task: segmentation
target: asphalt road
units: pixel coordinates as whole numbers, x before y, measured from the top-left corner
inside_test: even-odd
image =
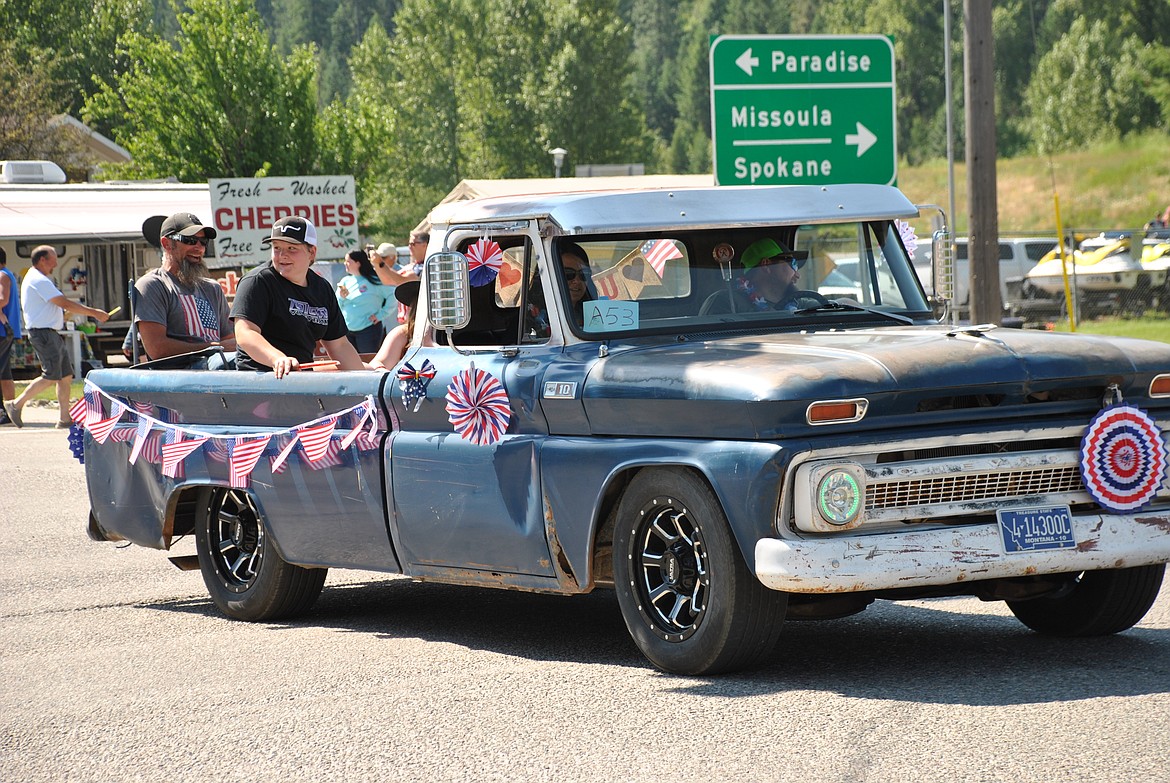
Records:
[[[413,583],[399,577],[334,569],[313,612],[292,623],[250,624],[225,620],[211,606],[198,573],[175,570],[159,551],[89,541],[84,533],[87,505],[83,469],[66,451],[66,432],[50,429],[57,410],[26,410],[26,428],[0,427],[0,780],[5,781],[639,781],[1170,781],[1170,585],[1141,625],[1113,638],[1061,641],[1030,634],[1002,605],[955,599],[878,605],[850,619],[788,624],[773,663],[753,672],[721,678],[677,678],[652,670],[630,642],[611,593],[569,598]]]

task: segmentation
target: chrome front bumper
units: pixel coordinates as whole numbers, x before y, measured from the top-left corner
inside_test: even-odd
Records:
[[[1076,548],[1005,554],[999,526],[991,524],[859,536],[844,533],[839,537],[808,540],[759,539],[755,547],[756,576],[766,587],[792,593],[844,593],[895,588],[941,585],[998,578],[1130,567],[1170,562],[1170,511],[1163,506],[1154,511],[1129,515],[1096,514],[1073,517]]]

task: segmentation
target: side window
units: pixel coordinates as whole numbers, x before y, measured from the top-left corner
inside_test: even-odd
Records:
[[[679,238],[642,236],[591,241],[560,240],[556,246],[557,260],[567,312],[571,313],[577,327],[590,333],[638,329],[648,319],[662,318],[678,308],[678,302],[691,294],[691,265],[690,252],[685,242]]]
[[[467,345],[508,345],[543,342],[548,339],[547,315],[543,313],[543,297],[531,243],[525,235],[497,236],[469,238],[459,244],[458,250],[468,257],[470,269],[471,320],[467,327],[455,333],[456,343]],[[542,329],[539,315],[544,315]]]

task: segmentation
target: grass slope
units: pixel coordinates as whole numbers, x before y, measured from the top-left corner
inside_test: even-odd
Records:
[[[1062,224],[1066,230],[1072,228],[1094,233],[1107,229],[1139,229],[1156,214],[1163,213],[1170,201],[1170,133],[1152,132],[1137,137],[1050,157],[1032,156],[998,160],[996,175],[999,231],[1002,235],[1055,234],[1056,224],[1053,201],[1053,183],[1059,195]],[[898,186],[916,203],[948,204],[946,159],[899,169]],[[949,216],[957,234],[967,233],[967,189],[965,164],[957,159],[955,167],[956,215]],[[917,225],[921,237],[926,225]]]

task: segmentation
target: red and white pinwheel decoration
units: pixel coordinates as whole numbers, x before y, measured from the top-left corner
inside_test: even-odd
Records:
[[[455,431],[463,438],[477,445],[492,445],[501,439],[510,422],[510,408],[507,393],[498,379],[486,372],[475,368],[473,363],[470,368],[456,375],[448,386],[446,409]]]

